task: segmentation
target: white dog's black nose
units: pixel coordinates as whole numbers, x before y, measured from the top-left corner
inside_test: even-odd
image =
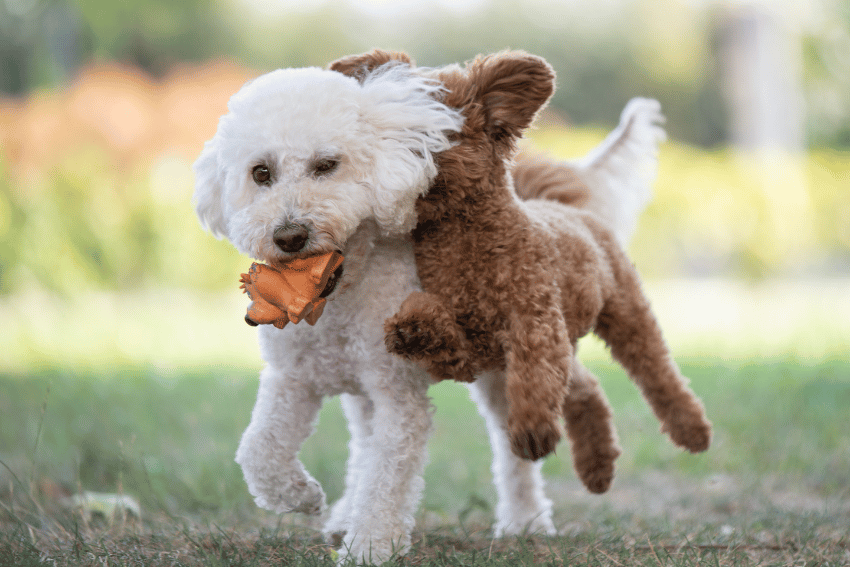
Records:
[[[303,248],[308,238],[309,233],[307,229],[304,225],[293,223],[288,223],[275,229],[273,236],[273,240],[276,246],[285,252],[290,253],[297,252]]]

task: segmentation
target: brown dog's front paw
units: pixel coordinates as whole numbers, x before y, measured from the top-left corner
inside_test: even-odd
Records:
[[[511,447],[514,454],[522,458],[532,460],[537,460],[553,452],[555,449],[561,437],[560,429],[556,423],[543,423],[533,428],[513,428],[517,430],[511,432]]]
[[[441,350],[444,346],[443,342],[426,326],[416,319],[389,320],[385,327],[385,343],[389,352],[412,359],[420,359],[432,356]]]
[[[470,363],[469,345],[463,328],[458,325],[454,313],[437,297],[428,293],[414,292],[403,302],[398,313],[385,321],[385,345],[389,352],[416,362],[428,371],[435,380],[451,379],[468,382],[473,380],[474,367]]]

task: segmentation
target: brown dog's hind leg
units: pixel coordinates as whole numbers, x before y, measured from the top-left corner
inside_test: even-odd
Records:
[[[402,304],[397,313],[385,321],[385,343],[388,351],[417,362],[429,372],[436,380],[451,379],[470,383],[474,378],[470,361],[469,344],[464,331],[457,322],[455,314],[438,296],[424,292],[412,292]]]
[[[615,461],[621,453],[613,420],[612,410],[597,378],[577,360],[573,359],[570,389],[563,408],[567,432],[572,444],[573,463],[578,476],[590,492],[603,493],[608,490],[613,480],[615,471]]]
[[[595,333],[607,343],[614,357],[626,370],[631,379],[638,385],[662,425],[662,430],[668,434],[674,443],[693,453],[704,451],[709,447],[711,436],[711,424],[706,418],[703,404],[687,385],[688,381],[682,376],[678,367],[671,357],[659,326],[643,293],[633,268],[620,263],[616,276],[618,286],[617,293],[606,302],[598,318]]]

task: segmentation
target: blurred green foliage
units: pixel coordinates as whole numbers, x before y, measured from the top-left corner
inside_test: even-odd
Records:
[[[16,178],[4,167],[0,180],[0,293],[22,292],[34,286],[61,293],[103,289],[128,290],[153,286],[225,289],[232,287],[249,260],[202,230],[193,214],[190,160],[167,157],[147,169],[140,166],[130,172],[114,165],[104,150],[88,146],[61,160],[45,175],[31,179]],[[850,260],[850,153],[822,150],[798,156],[758,157],[725,150],[707,151],[670,141],[662,147],[654,200],[641,221],[631,252],[641,272],[647,277],[725,275],[759,278],[782,275],[846,275]],[[595,145],[605,133],[598,130],[546,128],[531,133],[537,146],[562,157],[578,157]]]
[[[817,3],[831,18],[823,35],[816,26],[800,30],[811,139],[817,149],[802,155],[746,155],[724,148],[727,125],[713,34],[724,14],[717,6],[662,0],[627,0],[599,5],[524,0],[489,0],[464,9],[430,3],[393,13],[389,4],[371,12],[340,0],[268,7],[249,0],[132,1],[0,0],[0,90],[29,95],[24,99],[0,99],[0,295],[37,287],[60,293],[102,289],[126,290],[154,286],[218,289],[230,287],[248,260],[201,231],[192,213],[191,160],[212,133],[226,99],[252,72],[245,69],[324,64],[339,56],[377,46],[410,51],[421,65],[442,65],[511,46],[544,55],[558,72],[558,85],[546,126],[531,134],[537,145],[562,157],[581,156],[602,138],[630,96],[653,96],[661,100],[672,142],[663,147],[655,198],[642,221],[631,251],[639,268],[647,276],[730,275],[754,278],[791,274],[846,275],[850,264],[850,152],[820,148],[850,144],[844,113],[850,113],[850,67],[843,46],[850,41],[850,12],[840,4]],[[218,74],[178,63],[213,57],[241,60]],[[132,67],[89,66],[68,89],[57,88],[92,60],[121,60]],[[607,124],[599,128],[567,127],[576,124]]]
[[[640,221],[638,231],[631,246],[631,253],[641,273],[651,277],[724,275],[756,279],[774,276],[827,276],[846,275],[850,266],[850,151],[816,150],[805,153],[749,153],[726,149],[707,150],[672,141],[662,145],[659,157],[659,172],[652,201]],[[606,132],[600,130],[545,128],[529,134],[537,146],[559,157],[568,158],[582,155],[595,145]]]
[[[26,291],[34,286],[61,294],[100,289],[129,290],[153,286],[205,288],[220,288],[235,282],[246,261],[233,248],[203,232],[193,214],[190,163],[165,161],[153,169],[129,174],[118,169],[108,160],[105,152],[90,148],[63,161],[34,185],[18,185],[5,171],[0,180],[0,289],[3,294]],[[177,175],[160,182],[181,183],[179,198],[158,200],[152,189],[163,169]]]

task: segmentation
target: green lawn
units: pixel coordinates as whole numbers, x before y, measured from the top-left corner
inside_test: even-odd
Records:
[[[691,281],[651,283],[647,289],[679,363],[705,403],[716,430],[711,450],[696,457],[678,450],[666,439],[639,393],[596,341],[583,341],[579,355],[600,378],[612,404],[623,449],[614,485],[604,496],[589,495],[576,480],[565,443],[543,466],[562,537],[493,541],[490,532],[495,501],[490,472],[490,452],[484,425],[463,386],[445,382],[430,389],[436,410],[423,503],[418,513],[414,548],[404,565],[529,565],[542,563],[592,565],[849,565],[850,487],[850,437],[846,432],[850,392],[850,308],[844,280],[753,285]],[[0,300],[0,418],[0,565],[54,563],[61,565],[330,565],[333,561],[310,520],[296,515],[280,517],[254,507],[233,457],[255,399],[259,366],[254,331],[240,322],[246,299],[237,292],[208,294],[155,290],[129,294],[85,294],[63,299],[37,294]],[[342,492],[348,435],[337,399],[326,402],[315,431],[300,456],[333,501]],[[104,522],[72,510],[67,498],[85,491],[131,495],[141,506],[141,520]],[[42,311],[39,321],[23,316],[33,303]]]
[[[838,553],[849,544],[840,527],[850,525],[850,436],[846,435],[847,409],[850,405],[850,362],[842,358],[807,365],[793,359],[728,363],[716,358],[680,361],[696,392],[703,398],[716,429],[712,449],[699,457],[682,453],[658,432],[658,426],[634,387],[617,367],[596,361],[590,365],[600,377],[614,407],[624,452],[618,463],[618,479],[608,494],[597,497],[583,493],[572,471],[565,444],[543,466],[556,507],[556,521],[578,542],[583,538],[618,546],[632,540],[629,554],[655,536],[662,551],[675,548],[686,536],[716,543],[731,538],[808,537]],[[0,460],[0,517],[5,533],[21,535],[23,525],[51,534],[48,525],[59,525],[68,538],[78,517],[64,510],[61,498],[81,490],[127,493],[140,499],[143,525],[157,534],[170,532],[191,548],[190,526],[216,526],[209,535],[221,546],[238,532],[251,541],[235,547],[271,545],[277,554],[284,540],[299,549],[324,549],[312,534],[294,543],[289,532],[256,532],[261,527],[274,527],[279,520],[253,506],[233,457],[240,433],[247,424],[256,389],[256,371],[247,369],[200,368],[181,374],[128,367],[80,374],[62,370],[0,375]],[[495,501],[489,473],[490,455],[483,424],[463,387],[445,382],[430,390],[437,409],[420,520],[424,556],[435,551],[427,543],[448,526],[450,539],[467,530],[452,546],[469,554],[482,545]],[[332,500],[341,493],[348,436],[337,400],[327,401],[314,434],[300,455]],[[101,535],[82,539],[86,545],[124,545]]]

